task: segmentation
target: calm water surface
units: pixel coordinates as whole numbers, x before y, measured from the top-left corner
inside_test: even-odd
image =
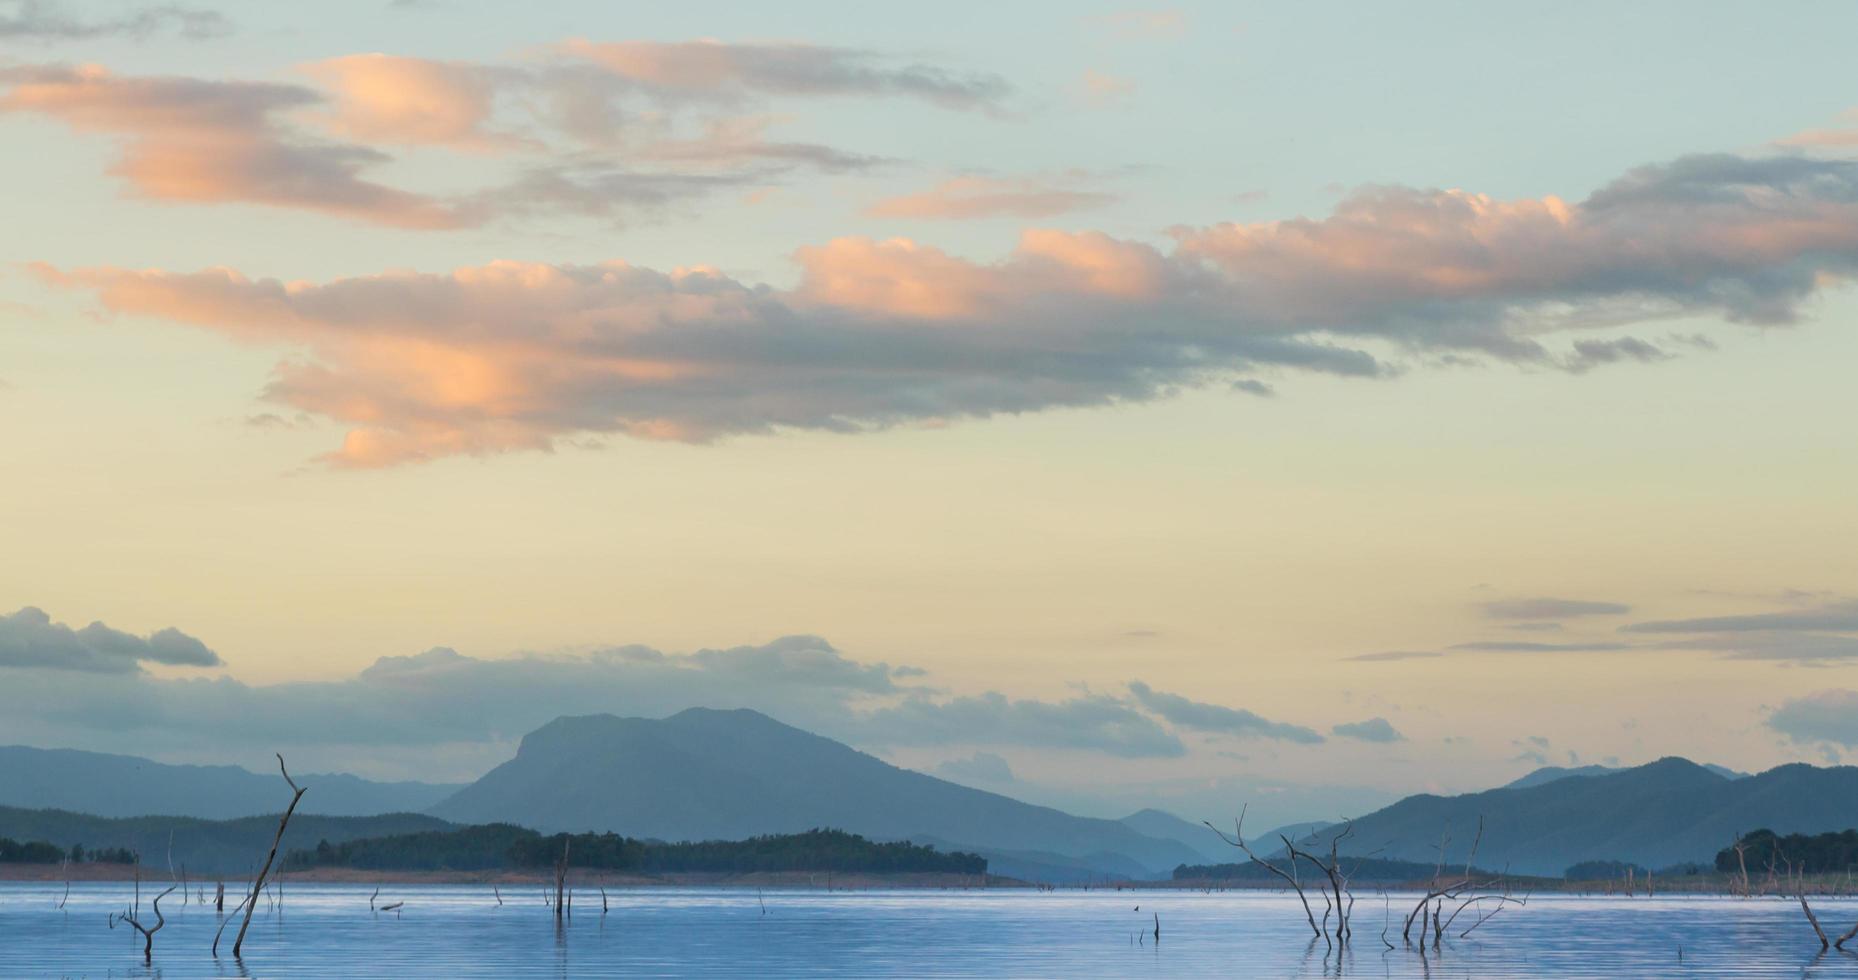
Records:
[[[63,885],[0,884],[0,977],[488,977],[727,976],[758,977],[1558,977],[1858,977],[1858,954],[1821,955],[1797,907],[1776,899],[1536,897],[1438,952],[1384,951],[1377,939],[1384,913],[1378,895],[1358,896],[1355,948],[1340,958],[1311,943],[1293,897],[1253,893],[949,891],[822,892],[683,889],[610,891],[611,913],[601,916],[598,893],[579,892],[572,921],[558,931],[536,888],[505,889],[502,908],[483,886],[388,886],[377,901],[406,903],[401,913],[370,914],[368,885],[287,885],[281,913],[259,906],[241,965],[228,955],[233,924],[216,961],[208,953],[219,920],[210,906],[164,901],[169,924],[157,936],[153,966],[142,965],[140,937],[125,925],[108,928],[108,914],[129,903],[130,885],[75,885],[63,911],[56,908]],[[1840,933],[1858,919],[1858,901],[1842,900],[1815,907]],[[1163,941],[1146,936],[1160,914]],[[1398,945],[1399,911],[1389,934]]]

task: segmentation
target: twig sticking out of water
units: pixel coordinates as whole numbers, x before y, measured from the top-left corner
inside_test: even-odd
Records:
[[[154,899],[152,907],[157,921],[153,927],[147,927],[142,924],[134,913],[126,912],[118,917],[142,934],[145,943],[144,954],[145,965],[151,961],[153,936],[157,932],[165,925],[165,919],[159,907],[159,902],[179,886],[173,884]]]

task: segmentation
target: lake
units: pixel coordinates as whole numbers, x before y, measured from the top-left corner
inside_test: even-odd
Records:
[[[367,977],[652,976],[837,977],[1324,977],[1858,977],[1858,954],[1821,954],[1797,905],[1779,899],[1536,897],[1438,951],[1385,950],[1377,939],[1385,913],[1380,895],[1358,895],[1354,948],[1339,959],[1311,937],[1293,897],[1278,894],[1153,891],[879,891],[636,889],[609,892],[610,913],[602,916],[598,892],[577,891],[572,920],[558,930],[539,887],[504,888],[501,908],[487,886],[383,886],[378,903],[405,902],[398,914],[369,912],[370,885],[287,885],[281,911],[259,903],[241,965],[229,956],[233,923],[216,962],[208,953],[219,920],[210,906],[163,901],[169,924],[156,937],[153,967],[142,966],[140,937],[125,924],[109,929],[108,916],[131,901],[127,883],[74,884],[64,910],[56,908],[64,885],[0,882],[0,977]],[[1834,935],[1858,920],[1858,900],[1825,900],[1815,907]],[[1396,895],[1389,937],[1399,944],[1400,903]],[[1153,914],[1160,915],[1162,942],[1152,941]],[[143,885],[144,912],[156,888]]]

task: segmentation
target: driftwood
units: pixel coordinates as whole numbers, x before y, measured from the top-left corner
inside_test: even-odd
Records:
[[[139,920],[136,913],[126,912],[117,917],[137,930],[144,937],[144,956],[145,964],[151,962],[153,935],[165,925],[165,919],[159,907],[160,900],[177,889],[178,885],[173,885],[154,898],[152,907],[156,920],[154,927],[144,926]]]
[[[265,861],[255,877],[250,895],[244,903],[245,913],[233,947],[234,959],[241,957],[243,940],[247,932],[255,907],[256,899],[264,885],[265,879],[274,861],[288,822],[306,789],[298,786],[289,776],[280,752],[277,756],[280,766],[280,772],[294,794],[280,821],[278,830]],[[218,940],[216,936],[215,953]]]

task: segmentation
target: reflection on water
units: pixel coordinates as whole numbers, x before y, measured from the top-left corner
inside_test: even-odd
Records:
[[[1300,977],[1858,977],[1858,954],[1821,953],[1797,906],[1778,899],[1537,897],[1439,950],[1384,949],[1380,932],[1400,947],[1400,903],[1364,894],[1356,908],[1354,947],[1339,956],[1311,937],[1293,897],[1257,893],[952,891],[825,892],[706,889],[609,890],[611,913],[603,916],[593,892],[582,892],[572,919],[557,927],[538,889],[504,889],[501,907],[487,886],[384,886],[377,903],[405,902],[398,912],[370,913],[371,886],[289,885],[281,910],[261,902],[249,932],[243,964],[227,956],[233,924],[216,962],[208,953],[219,919],[212,906],[164,901],[167,926],[157,934],[153,966],[142,966],[140,936],[107,918],[131,902],[132,885],[111,883],[74,886],[63,910],[56,908],[64,885],[0,884],[0,977],[387,977],[624,976],[885,977],[1231,976]],[[1858,899],[1816,905],[1829,930],[1858,922]],[[1159,914],[1161,942],[1150,934]]]

